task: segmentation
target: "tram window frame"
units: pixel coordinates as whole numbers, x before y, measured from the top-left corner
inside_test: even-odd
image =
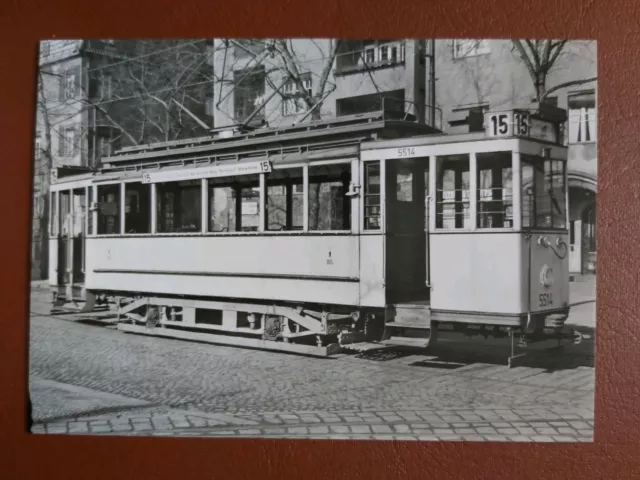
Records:
[[[105,184],[97,186],[98,215],[97,228],[97,235],[118,235],[122,234],[120,217],[121,213],[121,183],[115,183],[113,184]],[[116,211],[111,215],[105,214],[106,206],[112,204],[116,206],[110,207],[109,211]],[[109,231],[108,224],[109,219],[113,219],[113,231]],[[103,200],[109,198],[112,194],[113,201],[108,201]]]
[[[72,190],[62,190],[58,192],[59,199],[58,202],[58,208],[57,229],[59,237],[65,237],[69,236],[70,230],[70,214],[72,203]]]
[[[50,195],[49,202],[49,235],[52,239],[58,236],[58,191],[53,191],[48,194]]]
[[[264,228],[265,232],[304,232],[304,193],[295,193],[295,186],[304,187],[304,169],[300,167],[273,169],[265,178],[265,203]],[[276,221],[285,222],[279,224]],[[277,229],[278,225],[282,227]]]
[[[206,233],[211,234],[223,235],[228,234],[255,233],[260,231],[260,176],[256,174],[230,178],[226,177],[208,179],[207,202],[208,207],[207,209],[208,215],[206,229]],[[215,223],[216,211],[214,207],[215,191],[220,189],[225,189],[230,192],[233,204],[230,208],[233,212],[232,221],[227,223],[226,229],[214,229]],[[243,212],[243,205],[255,205],[255,213],[247,213]],[[255,225],[246,225],[245,221],[253,216]]]
[[[188,180],[184,181],[172,181],[156,183],[156,233],[161,234],[190,234],[201,233],[202,217],[202,184],[200,180]],[[185,194],[193,195],[191,205],[186,205],[190,202],[185,201]],[[190,224],[190,226],[186,226],[185,221],[193,220]]]
[[[567,188],[567,165],[566,161],[534,155],[521,154],[521,180],[522,198],[521,219],[522,229],[566,230],[570,227],[567,222],[567,202],[566,198]],[[549,202],[549,210],[539,211],[540,198]],[[552,189],[554,179],[561,179],[560,188]],[[544,217],[544,221],[539,220]],[[528,170],[531,174],[527,175]]]
[[[227,179],[220,180],[216,179],[209,179],[207,187],[207,207],[208,216],[206,230],[207,233],[214,233],[218,234],[227,233],[234,233],[239,232],[242,215],[238,213],[239,208],[237,200],[241,195],[241,185],[231,182]],[[226,201],[232,204],[221,212],[216,211],[215,206],[216,197],[215,192],[219,190],[224,190],[228,192]],[[226,226],[216,220],[220,218],[219,214],[223,214],[228,211]],[[222,229],[215,229],[216,224],[222,225]]]
[[[351,231],[352,225],[351,198],[347,195],[352,176],[352,166],[350,162],[319,165],[309,165],[308,170],[308,190],[307,194],[308,216],[308,232],[344,232]]]
[[[87,225],[86,236],[92,236],[94,232],[94,219],[92,206],[94,201],[94,191],[92,186],[87,187],[87,213],[86,211],[87,219]]]
[[[383,183],[382,176],[382,168],[381,161],[375,161],[363,162],[363,177],[364,183],[363,202],[363,221],[364,231],[382,231],[382,187]],[[377,178],[377,184],[371,182],[371,178]],[[369,176],[371,171],[373,171],[373,175]]]
[[[145,184],[141,182],[129,182],[124,184],[125,193],[124,197],[125,201],[125,225],[124,234],[129,235],[134,235],[151,234],[151,214],[153,206],[151,196],[151,184]],[[132,213],[133,209],[132,200],[133,196],[128,194],[134,192],[136,193],[138,197],[136,212],[137,220],[132,219]]]
[[[450,154],[446,155],[441,155],[436,157],[436,171],[434,172],[436,176],[435,209],[435,226],[436,230],[447,230],[451,231],[462,230],[470,230],[473,225],[474,219],[471,218],[471,203],[472,199],[470,190],[471,188],[471,159],[469,154]],[[446,172],[453,172],[453,180],[454,184],[453,189],[444,189]],[[454,211],[452,215],[445,218],[444,205],[454,204]],[[444,200],[445,192],[453,192],[453,200]],[[454,226],[445,226],[445,219],[454,221]],[[467,178],[465,188],[465,174]],[[461,188],[457,188],[459,183]],[[460,204],[461,208],[457,208]]]
[[[513,202],[514,198],[513,185],[514,178],[513,171],[513,151],[507,150],[503,151],[482,152],[476,154],[476,189],[475,193],[476,213],[475,225],[478,230],[514,229],[514,211]],[[483,199],[483,192],[488,190],[490,194],[490,199]],[[490,186],[483,185],[483,180],[489,178]],[[483,171],[489,174],[483,176]],[[488,206],[488,211],[482,208]]]
[[[72,200],[71,204],[72,210],[71,236],[75,238],[79,237],[83,237],[87,235],[86,226],[86,217],[88,213],[88,201],[85,187],[71,189],[71,196]]]

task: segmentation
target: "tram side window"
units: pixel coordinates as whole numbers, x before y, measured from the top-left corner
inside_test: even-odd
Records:
[[[239,190],[239,186],[235,185],[232,186],[214,183],[214,180],[210,180],[208,196],[209,208],[208,232],[234,232],[238,230],[238,220],[242,217],[238,213],[237,209],[238,205],[237,198],[240,197]]]
[[[98,200],[99,204],[98,215],[98,234],[120,234],[120,209],[121,199],[120,184],[106,185],[98,186]]]
[[[87,216],[86,189],[82,188],[73,190],[72,211],[73,218],[72,223],[72,236],[75,237],[84,236],[86,227],[85,220]]]
[[[468,155],[450,155],[437,158],[436,167],[436,229],[462,229],[471,227],[469,190],[470,186],[470,164]]]
[[[49,233],[51,237],[58,236],[58,230],[57,226],[58,220],[58,211],[57,204],[58,196],[57,192],[50,192],[49,205]]]
[[[540,157],[528,155],[521,155],[522,185],[523,192],[522,199],[522,226],[530,228],[566,228],[566,191],[565,174],[566,164],[559,160],[547,159]]]
[[[201,191],[201,184],[200,180],[188,180],[190,181],[158,183],[156,186],[157,190],[157,229],[158,233],[188,233],[201,231],[201,214],[202,216],[201,203],[202,198]]]
[[[504,152],[481,153],[476,155],[477,163],[477,204],[478,228],[511,228],[513,224],[513,184],[512,155],[510,151]]]
[[[303,172],[302,168],[275,170],[269,174],[266,180],[266,229],[269,231],[298,231],[303,229],[303,209],[304,205],[303,192]]]
[[[209,209],[208,232],[253,232],[258,231],[260,220],[260,188],[258,174],[235,179],[233,183],[220,179],[210,179],[208,195]]]
[[[351,177],[351,164],[338,164],[336,165],[313,166],[308,169],[309,181],[308,203],[309,207],[309,231],[342,231],[351,229],[351,214],[350,209],[351,203],[346,195]]]
[[[71,227],[70,222],[71,197],[69,191],[59,191],[59,213],[58,218],[59,226],[58,231],[60,236],[65,237],[69,235],[70,227]]]
[[[364,230],[381,230],[381,183],[380,162],[375,162],[365,163],[364,168],[364,184]]]
[[[93,234],[94,230],[93,229],[93,216],[92,211],[90,208],[94,201],[93,194],[94,192],[92,187],[88,187],[88,193],[87,204],[89,208],[87,212],[87,235],[89,235]]]
[[[237,184],[237,189],[238,195],[241,200],[238,212],[239,220],[237,230],[244,232],[255,232],[259,230],[260,220],[260,184],[259,175],[244,178],[242,182]]]
[[[151,185],[139,183],[134,183],[125,184],[125,233],[130,234],[146,234],[151,233],[151,210],[150,206],[151,198]]]

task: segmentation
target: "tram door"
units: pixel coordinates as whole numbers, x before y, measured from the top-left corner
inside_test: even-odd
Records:
[[[58,285],[78,285],[84,283],[85,242],[87,206],[86,190],[84,188],[70,191],[60,191],[60,211],[59,220],[58,257]]]
[[[386,160],[386,190],[385,194],[386,212],[386,276],[387,298],[390,303],[427,301],[429,297],[429,289],[427,288],[428,268],[427,218],[426,211],[425,192],[428,163],[421,159]]]
[[[72,259],[71,263],[72,279],[74,285],[85,283],[85,252],[86,234],[87,204],[86,190],[82,188],[73,191],[73,205],[71,234],[72,248]]]

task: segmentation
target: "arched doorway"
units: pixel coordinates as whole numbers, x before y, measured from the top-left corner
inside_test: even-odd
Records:
[[[571,274],[595,274],[596,268],[596,184],[594,179],[569,174],[569,220],[570,240],[569,269]]]

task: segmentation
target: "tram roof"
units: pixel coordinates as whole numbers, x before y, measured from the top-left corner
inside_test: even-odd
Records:
[[[484,132],[474,132],[472,133],[448,134],[421,135],[408,138],[392,139],[374,139],[363,142],[360,147],[361,150],[373,150],[434,145],[438,145],[458,143],[481,142],[498,142],[511,139],[550,145],[560,148],[567,148],[562,145],[541,139],[518,136],[490,137],[486,136]]]
[[[132,163],[156,162],[162,159],[179,158],[195,154],[215,156],[236,155],[241,151],[256,151],[277,147],[309,144],[313,145],[334,140],[352,139],[359,142],[379,138],[399,137],[404,138],[415,135],[440,134],[439,130],[411,119],[405,114],[386,111],[379,111],[342,117],[277,128],[263,128],[248,132],[237,133],[227,138],[210,136],[172,142],[130,147],[120,150],[114,155],[103,159],[106,168]]]

